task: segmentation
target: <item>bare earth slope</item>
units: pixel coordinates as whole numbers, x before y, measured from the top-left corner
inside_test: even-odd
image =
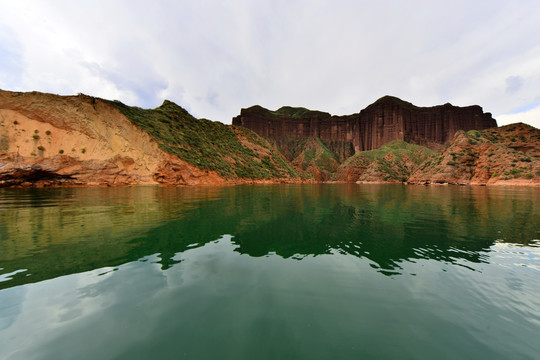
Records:
[[[248,154],[241,159],[249,159],[250,163],[241,167],[252,177],[242,176],[232,172],[230,176],[224,176],[217,171],[199,164],[192,164],[174,153],[163,149],[168,141],[159,142],[156,134],[147,132],[119,110],[120,103],[115,106],[109,101],[84,95],[72,96],[61,96],[36,92],[20,93],[0,90],[0,186],[15,186],[88,185],[92,186],[132,184],[169,184],[174,185],[223,184],[267,179],[281,173],[284,179],[294,178],[294,170],[281,165],[284,161],[276,155],[266,141],[244,129],[234,129],[231,141]],[[252,168],[262,161],[260,155],[265,153],[280,164],[273,165],[275,172],[266,171],[253,176]],[[193,124],[204,121],[192,118]],[[170,123],[175,125],[175,119],[169,119]],[[165,106],[172,107],[167,101]],[[269,166],[261,165],[265,170]]]

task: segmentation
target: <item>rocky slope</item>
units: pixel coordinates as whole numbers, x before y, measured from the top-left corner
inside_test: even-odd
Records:
[[[334,179],[334,174],[340,163],[339,158],[323,141],[318,138],[311,137],[303,139],[297,140],[290,137],[281,137],[279,140],[274,142],[276,149],[282,153],[292,164],[303,179],[313,179],[317,181],[328,181]]]
[[[396,183],[407,181],[407,180],[429,156],[435,153],[434,151],[425,147],[396,140],[381,147],[375,150],[360,152],[351,157],[339,166],[335,175],[335,180],[346,182],[377,183],[383,182]]]
[[[520,123],[481,131],[461,131],[456,134],[451,144],[443,151],[434,155],[424,163],[420,167],[407,181],[412,184],[506,185],[517,185],[540,186],[540,160],[538,156],[540,151],[540,130],[524,124]]]
[[[496,122],[489,113],[484,113],[480,106],[457,107],[450,104],[431,107],[418,107],[412,104],[391,96],[385,96],[356,114],[344,116],[333,116],[325,112],[313,111],[303,108],[283,107],[276,111],[271,111],[259,106],[255,106],[242,110],[239,116],[233,118],[233,124],[245,127],[254,131],[265,138],[278,138],[284,135],[299,139],[310,137],[315,137],[325,141],[345,142],[351,145],[355,152],[374,150],[385,144],[394,140],[400,140],[425,146],[438,150],[446,143],[452,139],[456,131],[475,129],[479,130],[497,126]]]
[[[273,150],[269,143],[252,132],[206,120],[195,119],[180,107],[167,101],[159,108],[152,110],[145,110],[84,95],[74,96],[61,96],[39,93],[19,93],[0,90],[0,186],[105,185],[149,184],[193,185],[200,184],[223,184],[267,180],[298,181],[295,171],[280,154]]]

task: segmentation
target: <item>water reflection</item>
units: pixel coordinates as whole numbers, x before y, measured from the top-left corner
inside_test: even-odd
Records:
[[[450,264],[479,263],[489,261],[489,252],[494,243],[531,244],[538,238],[540,210],[538,189],[514,188],[370,186],[348,185],[293,185],[181,188],[56,189],[2,189],[0,196],[0,289],[22,284],[105,267],[113,267],[157,253],[161,269],[166,270],[179,262],[177,254],[216,240],[224,234],[230,234],[236,251],[256,258],[275,254],[283,258],[300,260],[307,256],[338,253],[367,259],[373,268],[385,274],[400,274],[404,263],[425,259],[432,259]]]

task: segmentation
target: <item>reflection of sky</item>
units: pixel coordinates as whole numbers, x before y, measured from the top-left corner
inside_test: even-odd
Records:
[[[520,267],[533,272],[540,272],[540,240],[532,240],[528,246],[525,246],[517,244],[507,243],[500,241],[496,242],[490,249],[490,262],[509,268]]]
[[[151,298],[142,299],[143,295],[158,294],[160,289],[166,285],[164,277],[157,264],[134,262],[121,266],[118,272],[111,268],[103,268],[79,274],[75,274],[34,284],[12,288],[1,293],[2,308],[6,302],[18,303],[20,311],[11,318],[11,325],[4,330],[7,336],[0,336],[0,348],[5,355],[20,353],[13,358],[30,358],[41,352],[42,358],[58,358],[46,356],[48,351],[54,352],[52,345],[66,337],[73,341],[62,341],[62,346],[68,346],[68,353],[75,354],[81,351],[92,351],[93,338],[102,338],[110,331],[124,332],[130,328],[124,328],[118,318],[122,314],[123,304],[127,301],[141,306]],[[115,342],[106,344],[114,354],[115,347],[127,345]],[[24,299],[19,295],[21,289],[24,290]],[[126,342],[131,338],[126,335]]]
[[[299,349],[307,341],[303,331],[320,334],[344,331],[344,337],[365,333],[395,340],[397,346],[408,346],[426,330],[443,333],[445,327],[453,330],[444,341],[488,343],[496,348],[490,339],[507,339],[502,351],[520,354],[524,345],[531,347],[531,336],[536,336],[540,320],[540,284],[537,265],[539,258],[538,247],[497,243],[485,254],[489,261],[477,264],[462,260],[462,266],[430,259],[402,260],[399,272],[407,276],[387,277],[372,269],[369,259],[338,252],[316,256],[304,256],[301,261],[274,255],[254,257],[234,251],[238,247],[231,236],[225,235],[219,239],[174,255],[176,263],[166,270],[162,270],[160,254],[154,254],[115,268],[103,268],[0,291],[0,357],[10,359],[30,359],[145,357],[145,352],[163,345],[162,351],[181,348],[191,355],[196,349],[207,340],[217,348],[233,346],[235,342],[257,345],[259,331],[279,326],[279,332],[266,335],[277,343],[295,343]],[[398,323],[410,328],[406,339],[395,338],[404,330],[400,327],[382,325]],[[311,344],[314,350],[323,344]]]

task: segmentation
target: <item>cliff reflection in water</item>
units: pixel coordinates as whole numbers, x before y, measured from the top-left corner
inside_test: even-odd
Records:
[[[158,253],[163,271],[174,265],[176,254],[218,239],[224,234],[231,234],[237,252],[255,257],[275,254],[284,258],[296,259],[337,252],[367,259],[372,267],[385,274],[399,274],[403,262],[427,258],[458,265],[464,260],[477,263],[485,261],[487,253],[496,240],[526,245],[538,237],[538,224],[533,220],[540,218],[539,189],[518,188],[436,187],[337,184],[333,185],[289,185],[177,188],[57,189],[4,189],[0,195],[0,289],[103,267],[115,266]]]

